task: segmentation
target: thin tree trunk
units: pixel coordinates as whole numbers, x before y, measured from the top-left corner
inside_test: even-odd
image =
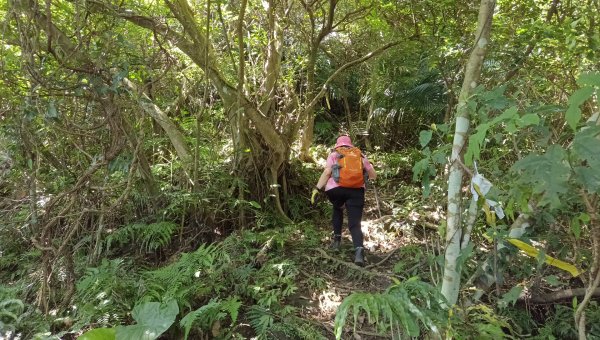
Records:
[[[245,79],[245,55],[243,30],[245,13],[246,12],[247,0],[241,0],[240,11],[238,17],[238,23],[236,28],[237,32],[239,60],[238,58],[238,67],[237,102],[239,109],[232,110],[230,119],[232,128],[232,137],[235,155],[235,160],[234,169],[238,170],[238,174],[242,179],[243,177],[241,172],[245,170],[246,166],[242,165],[243,154],[241,151],[246,148],[245,134],[247,123],[242,109]],[[243,229],[246,224],[246,210],[244,205],[240,205],[238,217],[239,223]],[[237,182],[238,188],[238,199],[243,202],[245,198],[244,186]]]
[[[460,94],[457,108],[455,132],[450,163],[448,186],[447,229],[444,273],[441,291],[451,306],[457,303],[460,284],[460,269],[458,265],[458,260],[461,250],[461,242],[463,235],[461,223],[461,193],[464,171],[460,164],[464,146],[466,142],[470,122],[467,104],[468,98],[478,83],[483,62],[490,36],[493,13],[495,6],[495,0],[481,0],[477,28],[475,36],[475,43],[466,67],[463,84]]]

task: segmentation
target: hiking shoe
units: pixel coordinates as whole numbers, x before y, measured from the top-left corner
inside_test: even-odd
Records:
[[[339,251],[341,246],[341,235],[334,235],[334,238],[330,246],[331,249],[335,251]]]
[[[362,247],[357,247],[355,251],[355,256],[354,263],[359,266],[364,266],[365,259],[364,258],[364,248]]]

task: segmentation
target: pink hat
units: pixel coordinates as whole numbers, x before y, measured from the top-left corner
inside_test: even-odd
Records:
[[[340,147],[341,146],[346,146],[353,147],[351,140],[349,136],[344,135],[339,137],[338,136],[337,141],[335,147],[336,148]]]

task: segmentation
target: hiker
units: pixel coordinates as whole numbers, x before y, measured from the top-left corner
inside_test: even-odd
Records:
[[[332,220],[333,236],[332,249],[339,250],[341,243],[343,216],[343,209],[346,208],[347,212],[348,225],[355,250],[355,256],[354,263],[360,266],[364,266],[364,255],[363,234],[361,228],[361,220],[363,211],[365,195],[365,183],[367,179],[372,181],[376,179],[376,172],[365,156],[361,154],[359,149],[353,146],[350,137],[342,134],[337,140],[334,149],[328,156],[326,166],[313,191],[311,199],[314,203],[314,198],[318,192],[324,191],[333,206]]]

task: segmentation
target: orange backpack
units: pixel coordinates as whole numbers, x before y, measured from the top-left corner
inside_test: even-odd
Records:
[[[334,150],[338,153],[337,160],[337,164],[334,165],[333,170],[333,175],[334,179],[339,186],[349,188],[360,188],[364,186],[365,182],[365,170],[363,164],[362,154],[359,148],[355,147],[339,147]]]

